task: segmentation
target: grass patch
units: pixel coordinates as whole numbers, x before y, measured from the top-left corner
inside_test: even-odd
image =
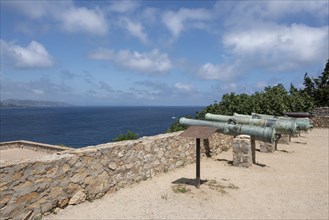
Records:
[[[184,185],[180,184],[173,186],[172,187],[173,192],[178,193],[183,193],[183,194],[187,193],[191,191],[192,190],[188,188]]]
[[[206,182],[206,186],[207,184],[209,188],[220,192],[222,193],[226,193],[228,192],[224,190],[226,189],[232,189],[236,190],[240,188],[232,183],[222,182],[218,182],[215,180],[210,180]],[[227,179],[224,180],[227,181]]]

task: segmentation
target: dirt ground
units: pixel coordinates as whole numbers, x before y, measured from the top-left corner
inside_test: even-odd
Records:
[[[232,150],[223,153],[214,158],[202,158],[201,163],[201,178],[208,181],[202,184],[199,190],[193,186],[193,179],[195,175],[195,164],[191,164],[167,173],[160,174],[149,180],[121,189],[115,193],[108,194],[101,198],[92,202],[87,202],[74,206],[70,206],[51,215],[45,217],[45,219],[328,219],[328,163],[329,129],[314,129],[308,133],[293,139],[289,145],[278,144],[278,151],[271,153],[256,152],[256,160],[258,164],[248,168],[236,167],[232,166]]]
[[[21,159],[34,158],[43,157],[41,156],[49,155],[49,153],[41,152],[28,149],[16,148],[9,148],[11,149],[0,150],[0,163],[2,163],[6,161],[21,160]]]

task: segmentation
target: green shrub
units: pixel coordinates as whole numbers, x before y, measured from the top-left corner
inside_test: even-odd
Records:
[[[126,134],[121,134],[117,137],[113,139],[113,141],[118,142],[118,141],[129,140],[134,140],[138,138],[138,134],[135,133],[129,130],[128,130]]]

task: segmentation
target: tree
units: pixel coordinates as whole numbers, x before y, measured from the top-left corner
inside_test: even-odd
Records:
[[[318,107],[329,106],[329,59],[328,59],[325,67],[324,70],[321,75],[317,78],[310,78],[307,73],[304,76],[304,83],[303,83],[305,87],[304,91],[312,98],[316,107]]]
[[[311,110],[314,108],[314,104],[313,100],[304,90],[300,89],[298,89],[291,84],[290,86],[289,93],[289,108],[291,112],[306,112]]]

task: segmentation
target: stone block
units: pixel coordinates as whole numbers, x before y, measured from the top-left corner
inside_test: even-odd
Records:
[[[86,199],[86,194],[81,190],[82,191],[78,191],[69,201],[69,205],[74,205],[84,202]]]
[[[273,153],[275,150],[275,144],[268,143],[264,142],[260,142],[260,152],[267,153]]]
[[[281,134],[281,137],[278,142],[280,144],[285,144],[289,145],[289,135],[287,134]]]
[[[235,137],[233,140],[232,146],[233,150],[233,164],[234,166],[249,167],[252,165],[252,156],[251,149],[250,136],[245,135],[242,135]]]

